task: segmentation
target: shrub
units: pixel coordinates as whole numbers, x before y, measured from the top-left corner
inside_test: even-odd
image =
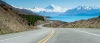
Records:
[[[30,15],[20,14],[21,17],[25,19],[29,22],[28,25],[34,25],[34,23],[38,20],[44,20],[44,17],[42,16],[34,15]]]

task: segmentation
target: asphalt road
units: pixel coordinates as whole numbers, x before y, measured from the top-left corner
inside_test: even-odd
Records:
[[[37,27],[41,27],[41,29],[28,31],[24,32],[16,33],[3,35],[0,35],[0,43],[36,43],[48,35],[51,31],[51,29],[47,28],[49,29],[42,27],[41,25]]]
[[[96,29],[82,28],[54,28],[55,33],[54,34],[47,42],[48,43],[100,43],[100,29]]]
[[[82,28],[56,28],[42,27],[42,25],[37,26],[42,29],[28,31],[24,32],[10,34],[2,35],[0,35],[0,43],[39,43],[39,41],[44,40],[42,39],[46,38],[45,41],[47,43],[100,43],[100,29],[96,29]]]

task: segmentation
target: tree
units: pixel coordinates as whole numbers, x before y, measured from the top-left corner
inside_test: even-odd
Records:
[[[100,18],[100,15],[99,16]]]

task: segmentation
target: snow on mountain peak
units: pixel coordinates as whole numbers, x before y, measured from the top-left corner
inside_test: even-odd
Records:
[[[33,9],[37,9],[39,7],[33,7]]]
[[[52,4],[48,6],[44,9],[53,9],[51,10],[55,9],[56,6]]]
[[[63,8],[58,6],[56,6],[52,4],[43,9],[47,10],[45,11],[48,12],[63,12],[67,11],[67,8]]]
[[[13,7],[21,9],[25,9],[30,10],[37,13],[40,12],[65,12],[69,9],[65,8],[64,8],[57,6],[56,6],[52,4],[50,5],[45,8],[37,8],[39,7],[28,8],[16,7],[12,5]]]
[[[36,8],[38,7],[33,8],[33,11],[36,12],[64,12],[68,9],[67,8],[63,8],[58,6],[56,6],[52,4],[50,5],[45,8]]]
[[[53,4],[51,4],[51,6],[56,6]]]
[[[95,9],[99,9],[100,7],[92,6],[79,6],[75,8],[75,9],[79,10],[84,9],[88,10]]]

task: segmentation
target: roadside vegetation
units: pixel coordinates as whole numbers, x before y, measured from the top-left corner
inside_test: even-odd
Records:
[[[28,21],[28,25],[34,25],[34,23],[38,20],[43,20],[44,22],[44,17],[42,16],[34,15],[30,15],[20,14],[19,16],[27,20]]]

